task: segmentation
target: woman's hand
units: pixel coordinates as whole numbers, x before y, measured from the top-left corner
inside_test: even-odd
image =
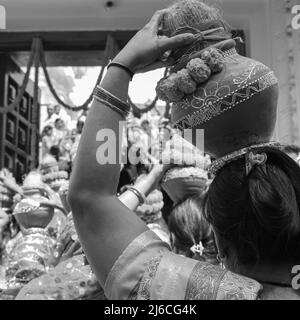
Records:
[[[159,188],[161,181],[163,178],[165,174],[173,165],[171,164],[166,164],[156,163],[152,168],[149,174],[149,175],[153,176],[155,182],[154,183],[153,187],[154,189]]]
[[[190,44],[194,41],[194,35],[190,33],[182,34],[170,38],[158,35],[159,27],[164,15],[168,10],[160,10],[155,13],[148,24],[143,27],[128,43],[124,48],[117,56],[114,60],[116,62],[122,63],[135,73],[140,73],[168,66],[173,62],[171,61],[161,61],[164,53],[170,50]]]

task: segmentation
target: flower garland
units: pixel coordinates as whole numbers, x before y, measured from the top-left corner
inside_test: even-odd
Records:
[[[169,103],[174,102],[178,102],[182,100],[185,95],[189,95],[193,93],[197,90],[197,86],[205,82],[210,78],[212,74],[222,72],[224,65],[224,59],[222,53],[219,49],[213,47],[206,50],[201,54],[200,58],[195,58],[189,61],[186,67],[171,75],[163,78],[158,82],[156,89],[157,94],[158,98]]]

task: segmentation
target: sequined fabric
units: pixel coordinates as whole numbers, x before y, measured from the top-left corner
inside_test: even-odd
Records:
[[[70,213],[67,217],[66,221],[62,230],[57,240],[57,245],[56,243],[54,255],[58,262],[61,260],[65,260],[79,254],[82,254],[82,250],[75,227],[72,214]]]
[[[61,263],[46,274],[32,281],[22,288],[15,300],[106,300],[104,293],[99,284],[89,265],[87,265],[83,255],[78,255],[67,260]]]
[[[46,229],[35,228],[31,228],[23,231],[18,237],[14,243],[7,257],[5,265],[6,265],[6,279],[8,283],[8,287],[13,287],[26,283],[35,278],[48,271],[52,264],[55,242]]]

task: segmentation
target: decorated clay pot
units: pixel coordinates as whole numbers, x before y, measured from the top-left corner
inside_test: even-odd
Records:
[[[175,127],[181,130],[191,129],[195,140],[197,130],[204,129],[204,150],[215,157],[220,157],[231,152],[250,145],[269,142],[273,135],[276,120],[278,93],[278,82],[273,72],[265,65],[252,59],[239,55],[235,48],[235,40],[231,39],[230,28],[218,10],[198,0],[182,0],[177,2],[167,10],[163,19],[161,29],[163,35],[172,36],[188,32],[194,34],[195,40],[191,45],[171,51],[171,57],[176,61],[169,77],[160,81],[157,90],[162,99],[172,99],[172,121]]]
[[[34,204],[30,209],[31,204],[28,204],[27,201],[23,200],[18,205],[14,210],[19,212],[15,212],[15,217],[20,226],[26,229],[34,227],[37,228],[46,228],[52,219],[54,214],[54,209],[52,208],[40,206],[41,207],[36,208]],[[49,199],[42,195],[40,189],[32,189],[30,190],[26,190],[26,194],[28,198],[38,203],[42,201],[46,201]],[[25,209],[28,208],[28,210]]]
[[[224,66],[222,71],[214,74],[204,83],[198,85],[196,91],[173,104],[172,113],[172,120],[175,127],[181,130],[191,129],[194,137],[199,129],[204,130],[204,151],[218,158],[226,154],[246,146],[267,142],[271,140],[275,126],[277,110],[278,88],[277,79],[272,71],[266,66],[259,62],[239,55],[234,48],[234,44],[232,41],[217,45],[222,50]]]

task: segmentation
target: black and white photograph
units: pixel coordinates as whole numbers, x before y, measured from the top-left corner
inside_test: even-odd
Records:
[[[300,0],[6,0],[0,0],[0,300],[99,300],[98,316],[156,317],[200,316],[201,300],[300,300]]]

